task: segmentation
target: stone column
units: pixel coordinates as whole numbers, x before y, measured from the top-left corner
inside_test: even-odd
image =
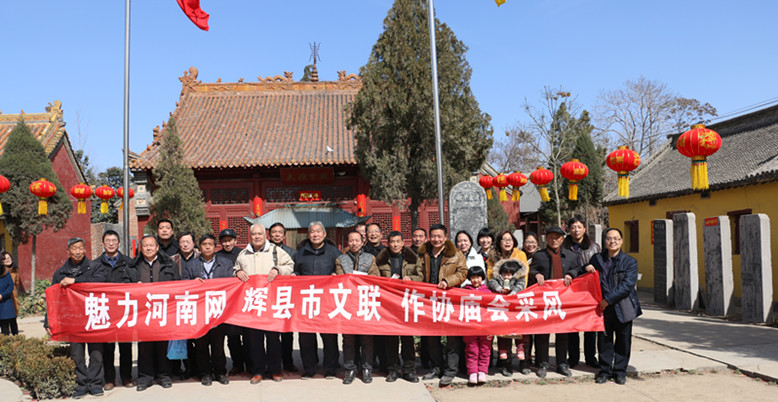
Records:
[[[741,215],[739,224],[742,286],[742,319],[746,322],[764,322],[770,318],[773,297],[772,292],[771,240],[769,217],[764,214]]]
[[[668,305],[673,304],[673,283],[674,279],[673,256],[673,220],[661,219],[652,221],[653,226],[654,240],[654,301],[659,304]]]
[[[602,237],[603,233],[603,229],[601,224],[590,224],[587,229],[587,233],[590,239],[600,245],[604,250],[604,242]]]
[[[699,288],[698,269],[697,248],[696,217],[694,213],[681,213],[673,215],[674,285],[674,298],[676,308],[682,310],[696,310],[699,306]]]
[[[703,230],[705,277],[706,287],[706,314],[714,316],[722,316],[731,314],[730,308],[734,290],[734,285],[732,267],[732,257],[730,227],[730,221],[728,216],[705,218]]]
[[[479,185],[470,181],[464,181],[455,185],[451,190],[449,194],[449,208],[450,224],[449,231],[451,240],[455,242],[456,233],[461,230],[467,231],[473,239],[474,246],[477,246],[477,235],[479,230],[488,226],[487,217],[487,202],[485,193]]]
[[[523,246],[524,237],[524,233],[523,230],[519,229],[515,230],[514,230],[513,234],[516,239],[517,239],[520,250]]]

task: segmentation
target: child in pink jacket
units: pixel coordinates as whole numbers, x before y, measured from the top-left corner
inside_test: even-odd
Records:
[[[492,342],[493,336],[481,335],[483,336],[464,336],[466,366],[469,377],[468,383],[472,385],[481,384],[485,383],[490,359]],[[473,266],[468,271],[467,278],[471,283],[464,286],[464,289],[486,292],[490,292],[485,280],[486,274],[483,268],[479,266]]]

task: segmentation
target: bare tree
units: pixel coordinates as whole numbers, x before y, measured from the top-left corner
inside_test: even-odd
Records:
[[[505,130],[506,139],[500,140],[496,140],[494,145],[488,156],[488,162],[500,172],[509,172],[520,171],[527,174],[533,170],[542,163],[539,158],[530,142],[532,141],[532,135],[530,131],[523,128],[521,124],[517,123]]]
[[[623,88],[604,92],[599,96],[595,110],[595,120],[599,128],[616,139],[619,144],[628,146],[644,156],[649,156],[663,144],[667,136],[687,129],[690,124],[705,121],[705,116],[716,116],[716,109],[708,103],[703,104],[698,100],[679,97],[667,88],[666,84],[656,81],[649,80],[642,76],[635,80],[625,81]]]

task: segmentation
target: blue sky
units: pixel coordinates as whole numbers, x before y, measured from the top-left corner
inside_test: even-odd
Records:
[[[711,103],[722,115],[765,101],[778,99],[778,23],[778,2],[768,1],[571,1],[509,0],[499,9],[492,0],[435,1],[436,14],[469,48],[467,58],[473,70],[471,85],[482,110],[491,115],[497,140],[510,125],[526,119],[520,107],[525,98],[534,103],[544,86],[561,87],[575,94],[584,108],[592,109],[599,92],[619,88],[625,80],[643,77],[663,82],[680,95]],[[335,80],[339,69],[355,73],[365,64],[392,0],[330,1],[201,0],[202,9],[211,14],[209,33],[199,30],[181,12],[175,0],[137,0],[132,3],[130,135],[130,150],[141,153],[152,140],[152,129],[170,116],[182,88],[178,79],[191,65],[199,68],[199,80],[234,82],[243,77],[247,82],[289,71],[299,80],[310,56],[309,42],[321,42],[320,80]],[[0,109],[3,113],[42,112],[47,103],[61,99],[73,147],[86,149],[98,171],[111,166],[121,166],[123,100],[124,0],[40,1],[5,1],[0,6]]]

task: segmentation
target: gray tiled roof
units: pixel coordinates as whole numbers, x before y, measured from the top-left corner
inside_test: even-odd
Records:
[[[709,185],[711,191],[754,183],[778,180],[778,106],[773,106],[762,110],[708,126],[722,136],[722,145],[719,151],[708,158]],[[692,194],[690,172],[691,160],[680,154],[675,148],[675,142],[680,134],[676,134],[653,156],[644,160],[641,166],[630,177],[630,199],[621,199],[614,190],[604,198],[606,204],[627,203]]]

